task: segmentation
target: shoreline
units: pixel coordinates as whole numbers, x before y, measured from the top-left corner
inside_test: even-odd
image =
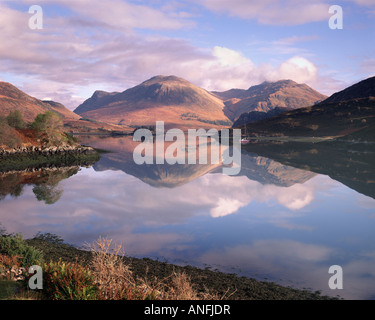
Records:
[[[36,154],[41,155],[53,155],[67,153],[75,154],[76,153],[81,153],[86,154],[90,153],[95,152],[94,148],[87,146],[77,145],[79,146],[63,146],[45,147],[29,146],[10,148],[4,148],[0,147],[0,160],[8,156],[17,155],[32,155]]]
[[[12,148],[4,149],[6,148],[0,148],[0,172],[19,171],[33,168],[38,169],[44,167],[55,166],[59,167],[65,165],[90,163],[98,161],[100,158],[100,153],[91,147],[79,145],[80,146],[46,147],[36,147],[32,146]]]
[[[225,300],[337,300],[340,298],[322,295],[318,291],[314,292],[306,289],[298,289],[284,286],[271,282],[258,280],[243,276],[239,276],[233,273],[228,273],[201,268],[189,265],[180,266],[171,263],[158,261],[148,258],[137,258],[125,256],[124,260],[130,267],[133,273],[138,277],[154,278],[163,279],[169,276],[174,272],[185,272],[190,278],[193,285],[198,291],[203,292],[209,290],[216,293]],[[46,259],[56,261],[60,259],[67,262],[73,262],[77,261],[85,265],[90,264],[91,255],[90,251],[77,248],[68,244],[54,243],[38,239],[26,239],[25,241],[30,245],[43,252]]]

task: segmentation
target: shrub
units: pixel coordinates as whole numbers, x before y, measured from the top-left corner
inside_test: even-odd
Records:
[[[43,293],[47,299],[60,300],[87,300],[96,299],[96,296],[98,289],[90,270],[77,263],[63,262],[61,260],[57,262],[51,262],[43,264]]]
[[[17,129],[21,129],[25,128],[25,123],[21,113],[19,110],[15,110],[15,111],[10,112],[6,119],[9,125],[10,126]]]
[[[0,254],[4,254],[10,256],[15,256],[19,257],[19,262],[22,267],[28,267],[32,265],[41,264],[43,261],[43,257],[42,253],[33,247],[29,245],[23,240],[21,235],[13,235],[11,236],[0,236]]]
[[[153,285],[145,279],[137,279],[134,277],[129,265],[124,262],[123,258],[122,245],[116,245],[112,246],[112,240],[100,237],[91,247],[92,257],[91,269],[93,270],[93,275],[99,289],[98,295],[98,299],[105,300],[133,300],[160,299],[162,294],[158,289],[161,285],[156,280]]]
[[[64,244],[64,239],[63,239],[59,236],[55,234],[47,232],[42,232],[40,231],[32,238],[36,240],[45,241],[54,244]]]
[[[95,280],[99,289],[99,299],[104,300],[117,300],[128,299],[129,295],[133,296],[134,294],[133,290],[136,286],[132,273],[128,265],[125,264],[119,255],[121,248],[120,244],[113,249],[111,248],[112,240],[100,238],[90,247],[93,255],[91,266]]]
[[[10,126],[5,118],[0,118],[0,145],[3,145],[7,147],[13,148],[21,145],[22,142],[18,135],[16,130]]]
[[[62,140],[65,140],[66,138],[62,131],[63,127],[63,122],[61,118],[57,113],[51,111],[47,111],[42,114],[38,114],[34,121],[31,125],[32,128],[38,132],[39,138],[43,138],[45,144],[50,146],[57,145],[61,144]]]
[[[57,113],[50,111],[46,111],[46,112],[42,114],[38,114],[32,124],[32,128],[38,131],[44,131],[48,132],[53,131],[56,129],[60,129],[64,126],[60,117]]]
[[[194,289],[189,277],[184,273],[173,273],[169,276],[163,279],[159,280],[155,277],[151,282],[147,277],[141,278],[136,278],[133,274],[129,265],[125,264],[121,250],[121,245],[116,245],[112,246],[112,240],[100,238],[91,247],[91,251],[93,256],[91,267],[95,281],[99,288],[98,299],[107,300],[195,300],[203,298],[208,299],[218,298],[210,294],[201,295]]]

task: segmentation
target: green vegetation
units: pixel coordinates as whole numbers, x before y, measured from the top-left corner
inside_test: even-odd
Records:
[[[60,116],[56,112],[48,111],[42,114],[38,114],[32,123],[26,123],[23,118],[20,111],[16,110],[10,112],[6,118],[0,118],[0,145],[4,146],[8,148],[13,148],[21,146],[24,141],[22,140],[28,137],[28,140],[32,140],[34,144],[46,147],[56,146],[71,145],[77,144],[77,140],[71,135],[63,132],[63,122]]]
[[[63,166],[79,165],[86,166],[91,165],[100,159],[100,155],[97,153],[64,153],[49,155],[50,154],[35,153],[31,154],[22,153],[18,154],[12,155],[2,159],[0,157],[0,172],[6,172],[10,170],[24,170],[30,168],[38,168],[54,166],[58,167]]]
[[[87,268],[77,263],[63,262],[61,260],[57,262],[51,261],[42,265],[43,272],[43,294],[46,299],[55,300],[88,300],[96,297],[96,295],[98,288],[92,275],[92,272]]]
[[[19,110],[15,110],[15,111],[9,113],[9,114],[6,118],[7,121],[9,125],[10,126],[16,129],[21,129],[25,128],[26,124],[24,120],[20,111]]]
[[[66,166],[78,164],[86,165],[91,164],[99,160],[100,156],[97,152],[84,148],[78,149],[78,140],[70,134],[63,132],[63,122],[58,114],[50,111],[38,115],[32,123],[25,124],[20,112],[17,110],[12,112],[5,118],[0,118],[0,147],[5,147],[5,151],[0,149],[0,172],[4,172],[12,170],[23,170],[31,168],[39,168],[47,166]],[[17,152],[13,150],[8,151],[6,150],[18,148]],[[53,147],[53,151],[49,150]]]
[[[74,141],[73,137],[63,132],[63,122],[61,118],[57,113],[51,111],[47,111],[42,114],[38,114],[34,121],[31,125],[31,128],[34,129],[39,140],[41,140],[43,145],[47,147],[54,146],[60,146],[66,144],[73,145]]]
[[[4,255],[5,254],[11,257],[17,257],[14,262],[18,262],[20,266],[25,267],[37,264],[39,264],[43,261],[43,257],[41,252],[33,247],[27,244],[23,239],[21,235],[17,234],[18,235],[12,236],[6,235],[0,236],[0,254]]]
[[[78,120],[82,121],[86,121],[96,123],[102,123],[100,122],[99,121],[84,117],[83,117]]]
[[[21,284],[16,282],[12,280],[1,280],[0,278],[0,300],[3,300],[15,298],[15,295],[17,291],[21,288]]]

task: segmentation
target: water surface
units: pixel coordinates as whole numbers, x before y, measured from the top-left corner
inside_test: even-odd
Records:
[[[242,149],[241,172],[236,176],[223,175],[220,165],[136,165],[131,155],[135,145],[130,138],[105,138],[86,137],[82,140],[87,144],[111,151],[102,155],[102,159],[91,167],[71,167],[35,171],[31,173],[9,173],[0,175],[0,223],[9,232],[21,232],[27,239],[40,231],[58,234],[67,242],[79,246],[95,241],[99,236],[107,236],[123,244],[128,255],[138,257],[149,257],[183,265],[188,264],[236,273],[295,287],[321,291],[325,294],[354,299],[375,299],[375,211],[373,165],[374,154],[369,147],[316,144],[251,144]],[[328,270],[331,265],[340,265],[344,272],[344,290],[331,290],[328,286],[329,275]]]

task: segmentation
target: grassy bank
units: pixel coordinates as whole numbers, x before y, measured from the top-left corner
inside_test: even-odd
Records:
[[[19,236],[6,235],[0,236],[0,270],[3,274],[0,281],[0,299],[32,299],[36,300],[45,299],[58,299],[133,300],[142,300],[146,299],[157,300],[239,300],[323,300],[334,299],[315,292],[284,287],[271,282],[258,281],[254,279],[239,276],[190,266],[179,266],[146,258],[140,259],[123,256],[120,251],[121,247],[112,246],[112,241],[107,239],[100,239],[84,251],[64,243],[62,239],[57,236],[49,234],[38,234],[34,238],[24,240]],[[43,290],[37,292],[27,289],[27,279],[19,281],[11,281],[4,276],[4,267],[9,259],[13,261],[23,255],[28,257],[28,264],[41,264],[43,271]],[[19,266],[25,266],[25,260],[17,262]]]
[[[178,266],[164,262],[157,261],[146,258],[140,259],[125,257],[124,262],[132,271],[134,276],[139,279],[166,279],[173,274],[186,274],[192,286],[198,294],[203,294],[210,292],[211,296],[221,299],[240,300],[310,300],[333,299],[327,296],[323,296],[318,292],[312,292],[308,290],[299,290],[292,288],[281,286],[271,282],[258,281],[254,279],[244,277],[240,277],[236,275],[189,266]],[[30,239],[25,242],[43,253],[45,260],[50,260],[57,261],[60,259],[67,262],[73,262],[78,261],[84,265],[89,265],[94,257],[92,251],[81,250],[66,244],[47,241],[39,239]]]

